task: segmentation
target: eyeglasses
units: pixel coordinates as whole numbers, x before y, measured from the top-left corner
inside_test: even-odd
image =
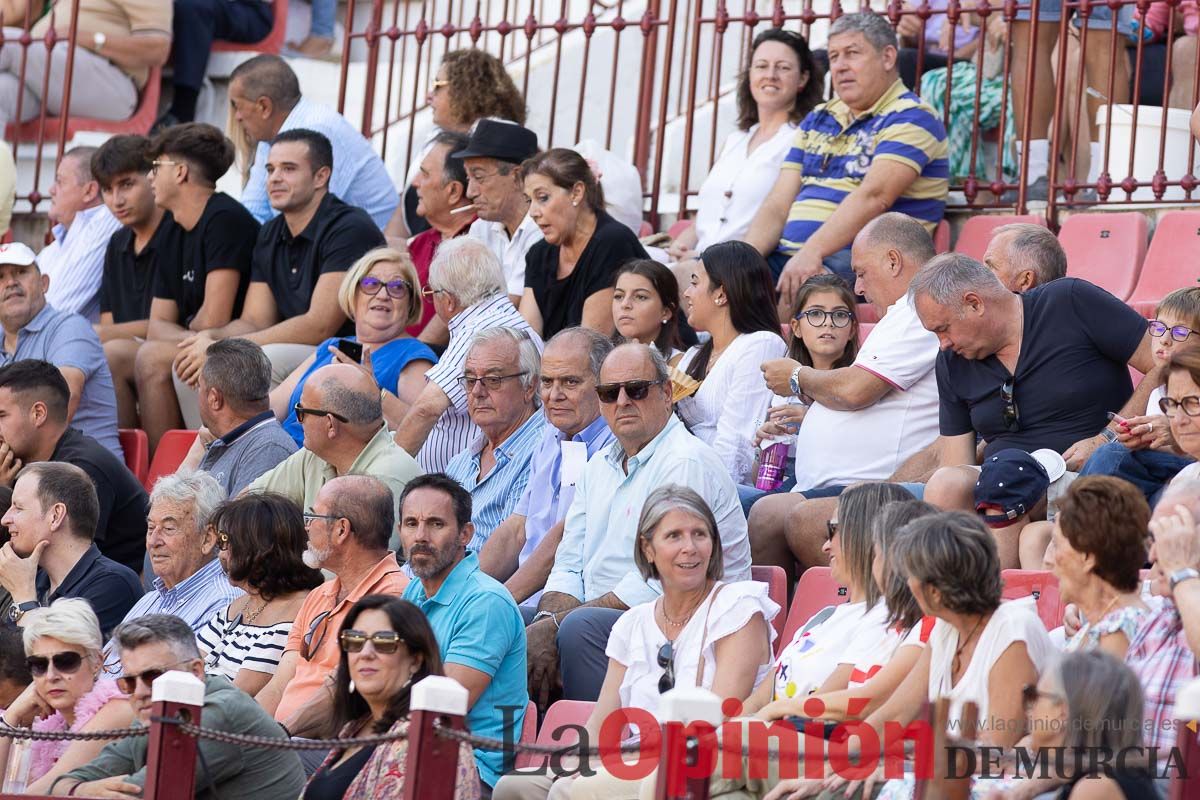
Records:
[[[402,299],[407,297],[411,291],[411,285],[403,279],[395,279],[385,282],[373,276],[366,276],[359,281],[358,288],[365,294],[369,296],[376,296],[381,289],[385,289],[388,296],[394,299]]]
[[[83,655],[73,651],[62,651],[49,657],[41,656],[30,656],[26,658],[27,665],[33,677],[40,677],[46,674],[50,664],[53,664],[55,671],[60,674],[74,674],[80,669],[83,659]]]
[[[160,677],[174,667],[196,660],[191,658],[178,661],[160,668],[149,669],[135,675],[123,675],[115,679],[116,686],[123,694],[132,695],[136,688],[136,684],[140,679],[148,688]]]
[[[1193,395],[1183,397],[1178,400],[1164,397],[1159,400],[1159,406],[1162,413],[1168,417],[1174,417],[1178,411],[1182,411],[1186,416],[1193,417],[1200,416],[1200,396]]]
[[[664,669],[664,673],[660,678],[658,684],[658,691],[662,694],[670,690],[674,687],[674,659],[673,646],[672,642],[668,641],[658,650],[657,659],[658,666]]]
[[[1041,698],[1046,698],[1059,703],[1064,702],[1064,698],[1060,695],[1039,690],[1037,686],[1033,684],[1025,684],[1022,689],[1022,699],[1024,704],[1027,708],[1032,706]]]
[[[837,535],[840,529],[839,522],[831,520],[827,521],[827,541],[831,542]]]
[[[425,286],[421,291],[422,298],[432,299],[434,295],[441,293],[445,293],[446,290],[438,289],[429,286]]]
[[[1157,338],[1162,337],[1169,332],[1172,339],[1179,342],[1185,342],[1193,332],[1190,328],[1180,325],[1168,328],[1165,323],[1158,320],[1151,320],[1148,324],[1148,331],[1150,335]]]
[[[527,375],[529,371],[521,371],[521,372],[505,375],[491,375],[478,377],[465,375],[457,378],[457,380],[464,388],[466,392],[471,393],[480,382],[489,391],[496,391],[500,389],[504,381],[510,379]]]
[[[652,381],[644,380],[633,380],[620,383],[597,384],[596,389],[597,394],[601,403],[610,404],[617,402],[622,387],[628,399],[632,401],[641,401],[647,397],[650,387],[662,384],[665,381],[659,380]]]
[[[311,512],[304,512],[302,516],[304,528],[307,530],[311,525],[313,521],[318,519],[333,520],[341,519],[338,515],[318,514]]]
[[[349,423],[348,418],[338,413],[329,410],[309,408],[304,407],[298,402],[293,408],[298,423],[303,424],[305,415],[310,414],[318,416],[330,416],[343,423]]]
[[[1019,414],[1018,409],[1015,403],[1014,391],[1015,387],[1014,378],[1011,376],[1003,382],[1001,389],[1001,396],[1003,405],[1002,414],[1003,423],[1007,430],[1014,431],[1019,423]]]
[[[223,552],[229,550],[230,546],[230,536],[225,531],[217,531],[217,541],[216,545],[218,550]]]
[[[164,159],[152,161],[150,169],[150,174],[155,175],[161,167],[177,165],[180,162]]]
[[[845,328],[855,319],[855,315],[850,311],[839,309],[832,311],[827,311],[820,309],[809,309],[796,315],[795,319],[799,320],[802,316],[812,327],[823,327],[827,321],[831,321],[834,328]]]
[[[312,659],[326,635],[331,611],[325,611],[314,618],[303,638],[300,653],[302,658],[307,661]],[[319,628],[321,632],[317,635]]]
[[[387,655],[394,654],[404,640],[395,631],[380,631],[370,634],[354,629],[347,629],[340,632],[339,639],[341,649],[347,653],[356,653],[361,652],[367,642],[371,642],[377,653]]]
[[[445,87],[449,85],[450,81],[446,80],[435,79],[431,84],[431,91],[436,92]]]

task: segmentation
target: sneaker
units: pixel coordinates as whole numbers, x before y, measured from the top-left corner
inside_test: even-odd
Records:
[[[287,47],[290,51],[301,57],[323,59],[329,57],[333,50],[334,42],[333,37],[322,37],[310,35],[300,42],[288,42]]]
[[[1031,184],[1027,186],[1025,197],[1026,202],[1046,202],[1048,199],[1048,178],[1045,176],[1040,176]],[[1008,189],[1001,195],[1001,202],[1005,204],[1015,204],[1018,196],[1016,189]]]

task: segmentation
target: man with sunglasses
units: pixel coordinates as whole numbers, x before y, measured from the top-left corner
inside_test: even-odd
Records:
[[[294,411],[304,433],[304,446],[250,483],[248,491],[281,493],[304,508],[311,508],[321,488],[335,477],[349,475],[370,475],[382,481],[392,492],[397,503],[407,482],[423,472],[415,460],[395,443],[383,420],[379,389],[371,377],[355,366],[346,364],[330,364],[315,371],[305,383]]]
[[[143,726],[151,724],[153,683],[169,671],[187,672],[205,684],[201,723],[208,729],[282,740],[284,731],[254,700],[222,677],[205,675],[204,665],[191,628],[180,618],[165,614],[153,614],[119,625],[113,636],[120,658],[120,676],[116,680],[119,689],[127,695],[137,721]],[[205,800],[219,798],[255,798],[259,800],[294,800],[304,788],[304,773],[295,751],[258,747],[249,747],[203,739],[197,741],[196,797]],[[146,779],[148,737],[135,735],[110,742],[93,760],[62,775],[52,783],[49,794],[57,796],[102,797],[140,796]]]
[[[540,702],[547,700],[561,678],[563,695],[568,699],[595,701],[608,666],[605,649],[610,630],[624,610],[653,599],[660,591],[642,578],[634,560],[637,523],[647,496],[668,482],[688,486],[701,496],[713,512],[721,536],[725,580],[749,580],[751,559],[746,524],[735,485],[721,459],[709,445],[692,435],[672,412],[672,392],[667,365],[657,349],[640,344],[624,344],[614,349],[604,361],[596,389],[602,413],[617,440],[589,460],[577,484],[555,559],[534,619],[527,631],[530,694]]]

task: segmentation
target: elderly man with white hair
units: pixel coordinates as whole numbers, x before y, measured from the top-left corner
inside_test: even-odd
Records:
[[[1019,294],[1066,276],[1067,272],[1067,259],[1065,251],[1054,233],[1044,226],[1030,223],[1012,223],[996,228],[983,257],[983,263],[994,273],[1009,291]]]
[[[468,412],[468,393],[461,380],[466,359],[474,334],[490,328],[505,327],[525,332],[541,352],[543,342],[516,310],[506,292],[504,275],[497,257],[487,246],[473,239],[465,237],[443,242],[431,264],[425,293],[432,296],[436,313],[448,326],[450,334],[449,344],[439,363],[426,373],[428,383],[396,430],[395,442],[415,456],[425,472],[442,471],[453,457],[469,446],[480,433]]]
[[[224,491],[215,478],[205,472],[181,471],[157,480],[150,497],[150,510],[147,517],[146,547],[154,577],[151,590],[138,601],[124,618],[123,623],[152,614],[170,614],[181,618],[196,632],[216,613],[243,593],[230,584],[217,558],[217,533],[209,528],[208,521],[218,505],[226,499]],[[106,648],[106,670],[113,670],[120,661],[111,641]]]

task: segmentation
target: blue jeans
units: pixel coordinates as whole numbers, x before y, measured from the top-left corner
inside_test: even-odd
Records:
[[[610,632],[623,611],[613,609],[589,607],[572,610],[562,621],[556,638],[559,654],[560,674],[562,682],[564,699],[590,701],[594,702],[598,698],[608,666],[608,659],[605,652]]]
[[[1105,444],[1096,449],[1080,471],[1080,475],[1108,475],[1124,479],[1135,485],[1144,495],[1152,507],[1160,496],[1163,488],[1183,467],[1193,463],[1194,459],[1182,457],[1149,449],[1132,451],[1117,441]]]
[[[850,252],[848,248],[826,256],[823,260],[823,266],[830,272],[841,278],[848,288],[853,289],[856,280],[851,266]],[[792,254],[775,251],[766,258],[774,279],[778,280],[785,266]]]
[[[1112,30],[1113,12],[1105,3],[1092,3],[1089,8],[1088,30]],[[1040,0],[1038,7],[1038,22],[1058,22],[1063,12],[1061,0]],[[1130,24],[1134,18],[1134,5],[1122,5],[1117,13],[1118,30],[1126,34],[1130,29]],[[1016,12],[1015,19],[1019,21],[1029,21],[1032,12],[1027,9]],[[1073,24],[1077,28],[1082,28],[1077,9],[1069,9],[1068,14],[1074,16]],[[1124,45],[1122,41],[1118,38],[1118,45]]]
[[[312,0],[310,30],[310,35],[315,37],[332,38],[334,31],[337,6],[337,0]]]

